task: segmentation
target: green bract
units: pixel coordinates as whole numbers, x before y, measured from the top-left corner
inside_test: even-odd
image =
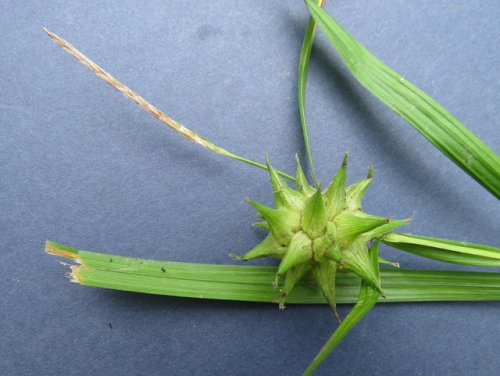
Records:
[[[245,261],[261,257],[269,257],[281,259],[275,281],[276,286],[280,276],[285,276],[284,283],[280,287],[279,306],[283,309],[286,298],[298,281],[308,274],[318,284],[337,318],[335,292],[335,274],[338,269],[351,271],[383,295],[379,277],[378,268],[371,263],[368,254],[368,244],[371,240],[379,237],[402,225],[407,224],[409,220],[396,220],[385,217],[371,215],[362,211],[361,201],[373,177],[373,171],[371,167],[366,178],[346,188],[346,170],[348,157],[346,153],[340,168],[326,190],[312,187],[308,182],[297,157],[296,191],[289,187],[267,160],[267,165],[272,185],[275,201],[275,208],[267,207],[250,199],[246,199],[258,212],[258,216],[264,219],[256,224],[270,232],[262,242],[242,256],[232,256],[238,259]]]

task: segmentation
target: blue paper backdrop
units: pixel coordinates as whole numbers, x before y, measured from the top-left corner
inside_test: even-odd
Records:
[[[273,305],[169,298],[87,288],[72,284],[63,276],[67,269],[42,251],[46,238],[84,249],[150,258],[209,263],[232,263],[227,252],[244,252],[261,240],[263,233],[250,227],[255,212],[242,201],[247,196],[271,204],[271,192],[265,172],[206,151],[175,134],[99,80],[48,39],[41,29],[45,26],[59,34],[171,116],[229,150],[262,162],[266,151],[277,168],[293,172],[295,152],[303,153],[295,92],[298,57],[308,15],[303,1],[121,1],[0,2],[0,241],[0,370],[6,375],[299,375],[334,329],[335,323],[326,306],[290,306],[282,313]],[[374,164],[376,177],[366,197],[365,209],[372,213],[414,219],[407,229],[412,233],[499,245],[499,202],[354,81],[321,34],[312,56],[307,104],[311,143],[318,176],[327,185],[346,150],[351,154],[349,181],[364,177],[369,164]],[[498,1],[358,1],[329,1],[326,9],[381,59],[438,100],[499,153],[500,134],[498,130],[500,13]],[[499,303],[427,303],[379,305],[359,324],[318,371],[318,375],[493,375],[500,369]],[[381,254],[409,268],[467,268],[438,263],[384,248]],[[345,316],[349,305],[339,309]]]

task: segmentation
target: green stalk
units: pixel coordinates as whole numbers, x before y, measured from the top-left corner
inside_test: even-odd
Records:
[[[498,267],[500,264],[500,249],[495,247],[472,243],[462,242],[451,240],[404,234],[391,233],[383,237],[382,241],[389,246],[421,256],[445,262],[465,265]]]
[[[47,253],[71,259],[80,265],[72,265],[70,275],[72,281],[82,285],[143,293],[183,297],[272,303],[276,302],[279,292],[271,286],[277,271],[277,267],[269,266],[218,265],[147,260],[79,250],[49,241],[45,244]],[[381,281],[385,296],[378,302],[465,301],[500,301],[500,273],[489,273],[442,271],[422,271],[398,269],[381,269]],[[360,284],[359,278],[351,273],[336,273],[337,303],[356,303]],[[311,287],[306,280],[297,284],[286,301],[291,304],[327,304],[319,287]]]
[[[191,141],[209,150],[214,152],[262,169],[267,170],[267,166],[244,157],[235,154],[215,144],[209,140],[187,128],[150,103],[137,93],[121,82],[79,51],[69,42],[44,28],[44,30],[51,39],[62,48],[99,77],[147,112],[167,126]],[[295,182],[295,178],[283,172],[277,171],[280,175]]]
[[[498,198],[500,198],[500,157],[462,124],[456,118],[429,96],[386,65],[373,55],[312,0],[305,0],[311,14],[351,72],[361,84],[409,123],[451,160]]]
[[[307,128],[305,109],[305,103],[307,82],[310,57],[316,30],[316,24],[312,16],[310,17],[308,23],[301,50],[299,60],[298,83],[298,101],[301,124],[302,132],[306,154],[311,172],[312,180],[316,185],[317,181],[313,164]],[[317,0],[317,4],[321,7],[325,1],[321,0]]]

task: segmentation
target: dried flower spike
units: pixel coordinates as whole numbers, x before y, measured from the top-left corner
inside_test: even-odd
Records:
[[[267,164],[275,199],[275,208],[267,207],[250,199],[246,199],[258,212],[258,216],[264,220],[255,224],[270,232],[268,236],[254,248],[242,256],[234,256],[238,259],[245,261],[261,257],[269,257],[281,259],[275,281],[276,286],[281,275],[285,277],[283,284],[280,288],[279,305],[282,310],[287,297],[297,282],[308,273],[321,288],[336,317],[340,321],[336,310],[335,287],[335,274],[338,269],[350,270],[355,273],[364,281],[383,294],[378,272],[370,261],[368,253],[368,244],[372,239],[376,239],[400,226],[407,224],[409,220],[396,220],[367,214],[361,210],[361,201],[373,177],[373,169],[369,168],[368,177],[346,188],[346,171],[348,157],[346,153],[340,168],[328,188],[323,191],[319,188],[313,188],[308,182],[297,158],[296,190],[290,188],[272,167],[267,158]]]

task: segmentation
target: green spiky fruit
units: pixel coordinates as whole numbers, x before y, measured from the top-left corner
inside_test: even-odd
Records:
[[[275,198],[275,208],[268,207],[249,199],[246,200],[258,211],[258,216],[264,220],[255,225],[269,231],[268,236],[257,246],[242,256],[235,256],[244,261],[261,257],[273,257],[281,260],[275,282],[277,286],[279,276],[285,276],[284,282],[280,289],[280,308],[284,308],[285,299],[296,283],[308,273],[320,287],[337,318],[335,298],[335,275],[338,268],[352,271],[382,294],[382,289],[378,275],[368,256],[368,242],[409,222],[405,220],[398,220],[367,214],[361,210],[361,200],[373,177],[373,171],[370,167],[367,178],[346,188],[347,153],[339,170],[326,190],[312,187],[308,182],[297,158],[296,190],[290,188],[266,160]]]

